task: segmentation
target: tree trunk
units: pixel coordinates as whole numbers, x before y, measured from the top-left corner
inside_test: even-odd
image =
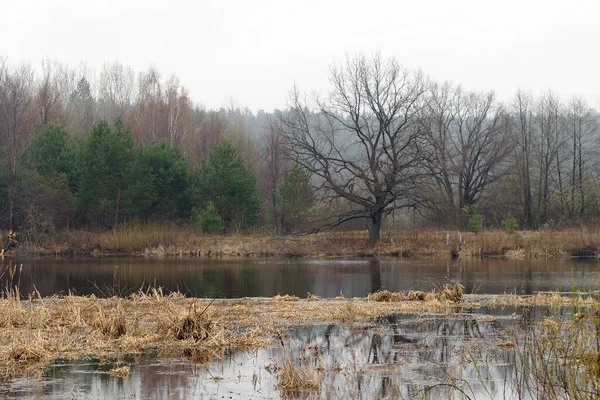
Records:
[[[12,160],[12,164],[10,168],[10,178],[9,201],[9,221],[8,219],[9,231],[13,232],[14,227],[13,225],[14,213],[14,206],[16,195],[17,187],[16,189],[17,183],[16,158],[13,154]],[[16,152],[16,148],[14,151]]]
[[[369,243],[373,245],[377,243],[380,239],[380,234],[383,211],[379,211],[372,215],[371,216],[369,227]]]

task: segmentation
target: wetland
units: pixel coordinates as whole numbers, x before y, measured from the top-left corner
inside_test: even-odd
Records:
[[[539,381],[541,364],[552,365],[552,358],[537,359],[527,350],[550,344],[567,346],[576,370],[563,372],[556,378],[563,387],[577,372],[579,386],[594,394],[596,379],[584,380],[581,376],[594,376],[596,363],[598,265],[596,260],[512,260],[496,259],[470,260],[352,259],[206,259],[181,257],[149,258],[33,258],[4,260],[3,295],[0,306],[4,318],[0,326],[2,382],[0,393],[9,398],[324,398],[533,398],[553,392],[554,380]]]

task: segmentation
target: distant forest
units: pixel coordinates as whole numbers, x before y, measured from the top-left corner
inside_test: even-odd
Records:
[[[255,113],[235,105],[211,111],[193,103],[186,89],[176,76],[166,77],[153,68],[138,73],[119,63],[105,64],[98,73],[47,60],[38,68],[0,58],[0,229],[17,229],[21,235],[32,240],[69,229],[114,229],[131,223],[165,221],[193,226],[208,233],[259,230],[287,233],[330,227],[366,228],[375,214],[360,211],[375,207],[389,228],[416,226],[476,229],[480,226],[531,229],[589,223],[600,216],[599,113],[581,98],[561,99],[550,91],[535,96],[521,91],[504,104],[492,93],[475,93],[449,83],[438,83],[415,71],[406,71],[393,60],[370,60],[358,57],[332,69],[330,95],[306,101],[304,95],[294,89],[287,109]],[[349,216],[332,221],[331,216]]]

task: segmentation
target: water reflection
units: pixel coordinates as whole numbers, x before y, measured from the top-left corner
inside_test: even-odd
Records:
[[[208,297],[250,297],[288,294],[303,297],[309,292],[322,297],[349,296],[363,296],[382,287],[394,291],[403,291],[411,289],[426,290],[450,281],[457,281],[464,285],[466,293],[494,294],[505,293],[530,294],[537,291],[570,290],[574,285],[581,290],[597,290],[600,286],[597,261],[554,260],[550,261],[489,259],[479,260],[309,260],[244,259],[236,260],[185,258],[32,258],[15,260],[24,266],[20,279],[22,292],[31,293],[35,285],[43,296],[71,290],[84,294],[94,293],[98,295],[126,294],[137,290],[142,284],[164,287],[167,291],[179,290],[193,296]],[[3,259],[0,263],[8,264],[9,259]]]
[[[514,372],[514,356],[512,351],[499,348],[495,343],[507,338],[507,329],[514,326],[517,320],[506,316],[494,319],[484,318],[474,314],[450,314],[446,315],[393,315],[381,318],[368,325],[319,325],[295,328],[284,336],[285,354],[293,358],[298,368],[311,368],[320,375],[320,391],[296,393],[301,398],[343,399],[406,398],[421,397],[428,389],[432,398],[461,398],[460,393],[447,386],[436,386],[451,379],[472,398],[512,398],[515,394],[510,378]],[[277,387],[277,372],[269,372],[267,365],[282,364],[283,350],[280,346],[251,352],[229,352],[207,366],[196,366],[183,359],[162,359],[154,354],[147,354],[123,361],[132,365],[132,374],[124,380],[106,374],[112,364],[102,364],[97,360],[75,363],[58,364],[50,369],[42,382],[13,382],[6,394],[9,398],[42,398],[47,399],[84,398],[220,399],[279,398],[284,394]]]

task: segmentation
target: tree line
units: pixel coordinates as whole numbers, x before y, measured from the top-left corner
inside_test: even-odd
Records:
[[[331,68],[329,93],[312,98],[293,88],[286,109],[253,113],[236,105],[209,111],[194,103],[175,75],[166,79],[154,68],[137,73],[119,63],[105,64],[97,75],[85,67],[74,69],[55,61],[44,61],[39,69],[0,58],[0,226],[6,229],[20,228],[34,238],[72,228],[117,228],[132,221],[180,221],[210,232],[261,228],[287,232],[340,226],[369,227],[371,241],[378,241],[382,223],[387,220],[420,225],[466,228],[472,218],[480,218],[491,227],[511,217],[527,229],[584,222],[599,216],[598,167],[599,114],[581,98],[562,100],[550,91],[536,97],[520,91],[508,102],[500,102],[493,93],[473,92],[454,84],[437,82],[419,71],[405,68],[394,59],[356,55]]]

